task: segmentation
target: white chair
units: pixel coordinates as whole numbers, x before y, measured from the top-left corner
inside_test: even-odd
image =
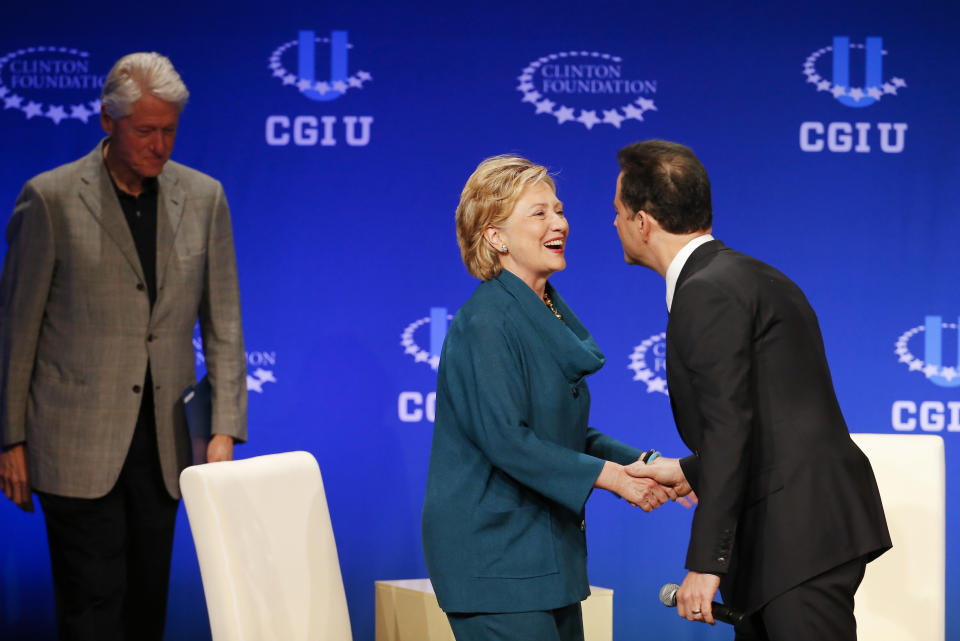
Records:
[[[858,627],[858,639],[864,641],[943,641],[945,637],[945,464],[943,439],[935,435],[851,434],[853,439],[870,460],[877,480],[892,541],[893,548],[868,565],[864,579],[856,595],[855,615]]]
[[[321,474],[315,458],[307,452],[289,452],[236,461],[205,464],[186,468],[181,475],[180,484],[198,556],[213,641],[352,641],[347,605]]]

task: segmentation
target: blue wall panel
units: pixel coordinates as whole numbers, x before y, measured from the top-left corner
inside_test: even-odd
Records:
[[[240,457],[302,448],[315,454],[323,469],[356,639],[373,640],[374,580],[426,576],[418,535],[437,375],[430,359],[445,314],[453,314],[476,286],[460,263],[452,217],[465,178],[484,156],[519,152],[552,168],[571,226],[567,269],[552,279],[607,353],[607,365],[591,379],[594,426],[641,447],[683,454],[662,388],[661,334],[666,324],[663,281],[652,272],[625,266],[612,222],[617,148],[653,136],[692,145],[712,175],[716,235],[729,245],[773,263],[803,287],[819,315],[838,394],[852,431],[942,434],[947,446],[949,506],[956,492],[960,422],[957,351],[960,130],[955,118],[960,74],[957,3],[829,2],[754,7],[701,3],[576,3],[490,8],[487,3],[440,6],[363,2],[307,4],[277,0],[270,3],[131,5],[105,13],[75,8],[4,9],[0,30],[0,198],[9,209],[28,177],[86,153],[100,140],[95,84],[121,54],[156,49],[173,59],[193,95],[183,115],[174,157],[223,181],[234,218],[250,379],[249,442],[236,451]],[[691,513],[672,505],[648,516],[598,492],[588,506],[591,581],[615,589],[615,637],[620,638],[732,639],[731,631],[687,624],[661,607],[654,597],[662,582],[681,579]],[[53,605],[43,520],[0,502],[0,637],[53,639]],[[209,639],[199,572],[185,515],[178,522],[167,638]],[[947,557],[948,612],[960,608],[956,548]],[[940,351],[926,348],[933,315],[943,318]],[[948,510],[948,542],[958,538],[957,515]],[[832,47],[848,37],[846,66]],[[948,638],[960,637],[956,621],[948,618]],[[313,38],[313,66],[304,44]],[[845,70],[851,85],[837,89]]]

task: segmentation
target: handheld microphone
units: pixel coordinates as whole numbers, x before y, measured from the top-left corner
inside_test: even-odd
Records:
[[[742,623],[744,619],[744,614],[733,609],[721,603],[713,602],[711,604],[712,615],[716,621],[727,623],[736,627]],[[675,583],[667,583],[662,586],[659,593],[659,599],[666,607],[676,607],[676,593],[680,586]]]

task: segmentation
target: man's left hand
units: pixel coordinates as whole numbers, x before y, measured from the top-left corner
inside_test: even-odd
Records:
[[[211,438],[207,446],[207,453],[206,458],[207,462],[212,462],[229,461],[233,459],[233,449],[234,441],[231,436],[223,434],[214,434]]]
[[[716,575],[700,573],[691,571],[686,576],[676,594],[678,615],[691,621],[698,621],[714,625],[715,621],[712,614],[712,603],[720,583],[720,577]]]

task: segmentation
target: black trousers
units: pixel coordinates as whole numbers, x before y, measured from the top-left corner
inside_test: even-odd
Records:
[[[51,558],[59,639],[63,641],[160,641],[163,637],[175,521],[179,502],[168,495],[163,482],[157,446],[151,380],[148,372],[138,421],[129,451],[117,483],[107,495],[96,499],[81,499],[38,493],[44,513]]]
[[[737,631],[736,641],[857,641],[854,613],[854,595],[862,580],[865,572],[866,562],[863,558],[857,558],[819,575],[791,589],[767,603],[761,610],[750,617],[747,625]]]

